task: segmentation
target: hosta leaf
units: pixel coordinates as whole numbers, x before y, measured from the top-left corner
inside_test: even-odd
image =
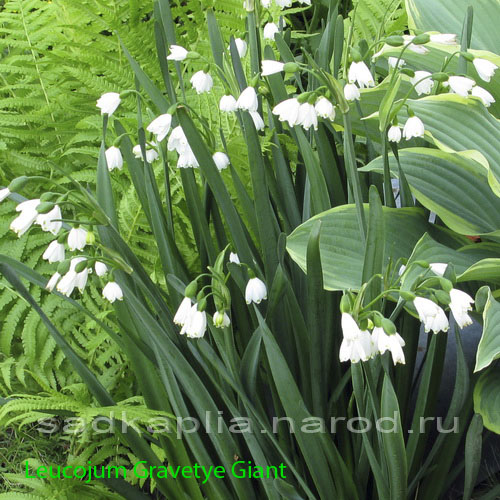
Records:
[[[451,33],[460,34],[468,6],[473,4],[474,10],[474,17],[471,44],[471,48],[495,51],[500,45],[500,36],[497,27],[497,21],[500,11],[498,0],[479,0],[475,2],[468,0],[455,0],[451,2],[447,0],[406,0],[406,8],[408,15],[408,20],[410,28],[426,31],[438,31],[442,33]]]
[[[311,230],[316,220],[322,220],[320,235],[320,254],[323,273],[324,289],[331,290],[358,289],[362,283],[362,273],[365,251],[360,239],[359,226],[354,205],[343,205],[318,214],[301,225],[287,238],[287,249],[291,258],[306,272],[306,259],[307,245]],[[395,261],[403,257],[409,257],[417,241],[426,231],[428,226],[422,210],[417,208],[409,208],[397,209],[383,207],[386,236],[385,240],[384,267],[390,258]],[[368,218],[368,206],[365,204],[365,213]]]
[[[488,183],[487,171],[484,166],[464,154],[448,153],[437,149],[421,148],[409,148],[400,151],[399,158],[401,167],[413,193],[424,206],[438,215],[448,227],[462,235],[496,234],[500,228],[500,200],[491,189]],[[383,159],[378,157],[361,170],[383,172]],[[389,161],[392,173],[397,177],[398,172],[396,159],[391,154]]]
[[[500,122],[488,112],[479,100],[472,98],[466,98],[453,94],[444,94],[436,96],[431,96],[417,100],[409,101],[409,105],[413,112],[422,119],[427,132],[439,148],[448,151],[456,151],[477,150],[485,157],[489,165],[489,181],[492,188],[499,197],[500,195],[500,151],[497,146],[498,138],[500,134]]]
[[[483,373],[477,382],[474,389],[474,410],[482,416],[483,420],[484,426],[494,432],[500,435],[500,368],[496,367],[489,369]]]
[[[475,371],[479,371],[490,365],[492,361],[500,357],[500,303],[493,298],[490,291],[488,291],[488,297],[483,312],[483,333],[478,348],[476,358]]]

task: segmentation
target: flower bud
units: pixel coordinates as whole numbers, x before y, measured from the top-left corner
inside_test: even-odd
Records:
[[[186,286],[184,295],[189,298],[194,299],[196,295],[198,287],[197,281],[195,280],[194,280]]]
[[[408,68],[401,68],[401,73],[408,76],[412,78],[415,76],[415,72],[412,70]]]
[[[83,271],[87,268],[87,260],[83,260],[85,261],[82,261],[77,264],[76,263],[75,269],[74,267],[75,272],[79,273]]]
[[[449,293],[448,293],[443,290],[438,290],[434,292],[437,299],[440,303],[445,305],[449,305],[451,301]]]
[[[474,58],[475,57],[471,54],[465,51],[461,51],[463,52],[460,52],[460,56],[464,57],[467,61],[472,62],[473,62]]]
[[[96,239],[95,235],[92,231],[88,231],[86,237],[86,244],[91,245],[95,244]]]
[[[285,72],[292,73],[294,73],[298,71],[299,70],[299,66],[297,63],[293,62],[288,62],[290,63],[285,63],[284,68],[283,68]]]
[[[382,327],[382,320],[384,319],[382,315],[377,311],[375,311],[373,317],[373,322],[376,328],[377,327]]]
[[[341,313],[349,313],[352,311],[352,307],[353,305],[352,300],[350,296],[350,294],[344,294],[341,299],[340,302],[340,309]]]
[[[51,202],[42,202],[36,207],[36,211],[40,214],[45,214],[49,212],[54,208],[55,204]]]
[[[59,195],[56,193],[50,192],[46,192],[41,195],[40,196],[40,201],[43,202],[47,202]]]
[[[395,334],[397,330],[395,325],[394,324],[391,320],[387,318],[383,318],[382,321],[382,326],[384,330],[387,334]]]
[[[416,296],[412,293],[407,291],[400,291],[399,293],[401,297],[402,298],[407,301],[412,301],[414,300]]]
[[[186,59],[188,59],[195,60],[200,58],[201,57],[199,53],[194,51],[189,51],[186,55]]]
[[[63,275],[67,273],[69,271],[70,267],[70,260],[68,259],[63,261],[58,265],[57,270],[57,272],[61,275]]]
[[[207,299],[203,296],[200,296],[201,292],[200,293],[197,298],[197,309],[198,311],[203,312],[206,308],[207,303]],[[199,299],[199,301],[198,298],[199,296],[200,298]]]
[[[350,49],[350,53],[351,57],[354,62],[360,62],[362,59],[361,52],[360,54],[359,50],[353,47],[353,48]]]
[[[448,74],[447,74],[443,72],[436,72],[431,75],[432,80],[440,82],[444,82],[448,80],[449,78]]]
[[[448,293],[453,289],[453,285],[451,281],[448,279],[443,277],[439,279],[440,284],[443,290]]]
[[[430,35],[423,33],[413,38],[412,43],[416,45],[422,45],[428,43],[430,40]]]
[[[401,36],[393,35],[395,36],[390,36],[385,39],[385,43],[393,47],[398,47],[404,45],[404,38]]]
[[[26,184],[30,179],[26,176],[21,176],[11,181],[11,182],[8,187],[10,191],[11,192],[15,192],[21,190]]]

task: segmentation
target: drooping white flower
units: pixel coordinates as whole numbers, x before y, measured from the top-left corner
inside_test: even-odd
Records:
[[[425,332],[433,331],[434,333],[438,333],[440,331],[447,331],[449,327],[448,320],[445,313],[442,308],[432,301],[426,298],[416,297],[413,302],[421,321],[424,325]]]
[[[27,232],[36,220],[39,215],[36,208],[40,203],[40,199],[34,199],[30,200],[27,200],[18,204],[16,207],[16,212],[21,212],[19,216],[12,221],[10,225],[10,229],[16,233],[20,237]]]
[[[352,363],[356,363],[360,361],[366,361],[372,357],[375,353],[372,338],[369,332],[364,330],[361,330],[352,316],[347,313],[342,313],[341,322],[343,336],[343,340],[340,347],[339,358],[341,362],[350,360]]]
[[[263,119],[260,114],[256,111],[252,111],[251,110],[250,115],[253,121],[255,127],[257,131],[263,130],[265,126]]]
[[[102,296],[106,299],[111,303],[113,303],[117,300],[123,300],[123,293],[121,287],[115,282],[108,282],[103,289]]]
[[[36,219],[35,223],[41,226],[41,229],[45,232],[50,232],[55,235],[58,234],[62,226],[62,216],[60,208],[57,204],[50,211],[44,214],[39,214]]]
[[[403,35],[404,42],[405,44],[409,44],[408,49],[416,53],[421,54],[426,54],[430,51],[427,48],[422,45],[418,45],[411,43],[410,42],[416,37],[412,35]]]
[[[415,85],[415,89],[418,95],[429,94],[432,90],[434,82],[430,77],[432,73],[425,71],[416,71],[414,77],[411,78],[410,81],[412,85]]]
[[[404,126],[403,131],[403,135],[406,140],[408,140],[414,137],[423,137],[425,130],[424,125],[421,119],[416,116],[411,116],[407,121]]]
[[[375,84],[373,77],[369,69],[363,61],[357,62],[353,61],[350,66],[348,73],[348,77],[349,83],[357,82],[360,88],[373,87]]]
[[[495,102],[495,100],[491,93],[481,87],[477,85],[473,87],[471,91],[471,95],[480,98],[483,103],[484,107],[489,107],[491,104]]]
[[[219,109],[223,112],[233,112],[237,110],[237,102],[235,98],[231,95],[224,95],[220,100],[219,105]]]
[[[402,136],[402,132],[400,127],[397,125],[393,125],[389,128],[388,133],[388,140],[391,142],[396,142],[396,143],[400,142]]]
[[[402,276],[406,269],[406,265],[401,265],[398,271],[398,275],[401,276]]]
[[[77,273],[73,270],[69,270],[60,280],[57,284],[57,291],[64,295],[69,297],[77,285],[78,278],[77,277]]]
[[[56,240],[53,240],[49,245],[42,255],[42,258],[50,263],[60,262],[64,261],[65,257],[65,249],[64,245],[60,243]]]
[[[154,161],[159,158],[159,154],[155,149],[149,148],[151,149],[146,149],[146,160],[148,163],[152,163]],[[143,159],[141,146],[139,144],[135,146],[134,146],[132,150],[134,154],[135,157],[139,159]]]
[[[172,45],[169,47],[170,53],[167,57],[167,60],[179,61],[183,61],[186,57],[188,53],[186,49],[181,46],[177,45]]]
[[[430,40],[431,42],[436,43],[447,45],[453,45],[457,44],[457,35],[455,34],[432,34],[434,35],[430,35]]]
[[[453,92],[466,98],[468,94],[472,89],[475,84],[475,81],[469,78],[461,76],[450,76],[447,82],[446,82],[449,86],[452,92]]]
[[[271,4],[271,0],[260,0],[261,4],[263,8],[269,8]]]
[[[403,59],[399,59],[399,63],[397,57],[388,57],[388,63],[389,67],[394,68],[395,68],[397,64],[399,69],[400,68],[405,65],[405,60]]]
[[[258,101],[257,94],[254,87],[250,86],[243,90],[236,102],[237,109],[248,111],[257,111],[258,107]]]
[[[2,188],[4,189],[0,189],[0,202],[4,201],[11,193],[12,192],[8,189],[10,188]]]
[[[170,151],[176,151],[180,154],[185,150],[188,145],[187,139],[181,126],[178,126],[173,129],[171,134],[167,143],[167,149]]]
[[[202,70],[197,72],[191,77],[190,82],[198,94],[209,92],[213,86],[213,80],[210,74],[206,73]]]
[[[218,169],[220,171],[226,168],[230,163],[229,157],[223,152],[215,152],[212,157],[214,162]]]
[[[404,340],[397,332],[388,336],[382,327],[375,327],[372,333],[372,339],[375,347],[381,355],[387,351],[391,352],[394,365],[398,363],[405,364],[405,356],[402,348],[405,344]]]
[[[252,302],[259,304],[263,300],[267,299],[267,290],[266,286],[263,281],[256,277],[249,279],[245,291],[245,299],[247,304],[250,304]]]
[[[179,155],[177,164],[177,168],[198,168],[199,164],[197,159],[192,150],[188,145]]]
[[[281,62],[273,60],[263,60],[262,63],[262,70],[261,75],[263,76],[267,76],[282,72],[284,69],[285,64]]]
[[[83,257],[77,257],[72,259],[70,265],[70,272],[75,270],[76,274],[76,286],[78,287],[79,291],[83,293],[88,279],[88,275],[91,271],[89,267],[85,267],[85,269],[79,272],[76,272],[76,267],[79,263],[88,260]]]
[[[248,49],[247,43],[246,41],[240,38],[236,38],[234,41],[240,58],[244,58],[247,52],[247,47]]]
[[[185,334],[190,338],[200,338],[204,336],[206,329],[207,324],[206,313],[205,311],[198,311],[198,304],[194,304],[191,309],[180,332],[181,336]]]
[[[119,148],[114,146],[112,146],[105,151],[106,162],[109,172],[116,168],[121,170],[123,166],[123,158],[121,152]]]
[[[86,246],[87,235],[87,231],[80,227],[76,228],[72,228],[69,233],[67,241],[70,251],[81,250]]]
[[[263,33],[264,40],[265,39],[274,41],[275,33],[279,33],[279,29],[277,25],[275,23],[269,22],[264,26]]]
[[[491,78],[494,74],[495,70],[499,67],[497,65],[488,60],[479,58],[474,58],[473,63],[476,70],[481,79],[487,82],[490,82]]]
[[[468,314],[468,311],[472,310],[472,305],[475,301],[468,294],[460,290],[456,289],[452,289],[450,292],[450,300],[451,298],[450,308],[457,324],[461,328],[472,324],[472,320]]]
[[[355,84],[351,83],[349,83],[344,86],[344,94],[345,98],[349,101],[360,100],[360,92],[358,88]]]
[[[213,322],[215,327],[218,328],[225,328],[229,326],[230,324],[230,319],[228,315],[227,315],[225,311],[222,312],[216,311],[213,316]]]
[[[97,107],[101,110],[101,114],[107,114],[110,116],[112,115],[119,105],[121,101],[120,94],[114,92],[110,92],[102,95],[97,101]]]
[[[290,7],[292,4],[292,0],[275,0],[278,7],[283,8]]]
[[[152,134],[156,135],[156,139],[159,143],[165,138],[170,130],[172,121],[172,114],[166,113],[159,116],[152,121],[147,128],[147,131],[152,133]]]
[[[444,263],[430,263],[429,266],[433,273],[437,274],[435,275],[443,276],[446,271],[448,264]]]
[[[295,98],[289,98],[275,106],[272,111],[273,114],[278,116],[280,122],[284,122],[284,121],[288,122],[289,126],[292,127],[298,124],[299,112],[300,105],[299,101]]]
[[[45,287],[45,289],[51,292],[52,292],[58,282],[61,277],[61,276],[59,272],[55,272],[48,281]]]
[[[229,258],[229,262],[239,265],[240,263],[240,261],[238,256],[236,253],[230,252]]]
[[[320,97],[315,104],[315,110],[318,116],[324,119],[328,119],[332,121],[335,119],[335,108],[331,102],[325,97]]]
[[[315,109],[314,105],[307,102],[300,104],[298,118],[298,122],[305,130],[309,130],[312,125],[316,131],[318,127],[318,120],[317,113]]]
[[[188,297],[184,297],[179,306],[174,317],[173,322],[178,325],[183,326],[187,319],[191,310],[193,304],[191,299]]]
[[[108,268],[105,263],[104,263],[100,261],[96,261],[94,267],[95,271],[97,276],[100,277],[104,276],[108,271]]]

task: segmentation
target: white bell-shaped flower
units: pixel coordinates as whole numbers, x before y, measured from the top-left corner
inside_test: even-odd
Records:
[[[123,166],[123,158],[121,152],[119,148],[114,146],[112,146],[105,151],[106,163],[110,172],[116,168],[121,170]]]
[[[223,152],[215,152],[212,157],[214,162],[218,169],[220,171],[227,168],[230,163],[229,157]]]
[[[357,62],[353,61],[349,67],[348,76],[349,83],[357,82],[360,88],[373,87],[375,84],[373,77],[369,69],[363,61]]]
[[[170,130],[172,121],[172,114],[166,113],[159,116],[152,121],[147,128],[147,131],[150,132],[156,136],[156,141],[161,142],[167,135]]]
[[[426,332],[432,331],[437,334],[440,331],[448,331],[449,326],[448,320],[445,313],[442,308],[431,300],[421,297],[416,297],[413,302],[421,321],[424,325],[424,328]]]
[[[111,303],[113,303],[117,300],[123,300],[123,293],[121,287],[115,282],[108,282],[104,288],[103,287],[102,296],[106,299]]]
[[[275,23],[269,22],[264,26],[263,33],[263,35],[264,39],[274,41],[275,33],[279,33],[279,29],[277,25]]]
[[[461,328],[472,324],[472,320],[467,312],[472,310],[472,304],[474,303],[474,299],[464,292],[458,289],[452,289],[450,292],[450,308],[457,324]]]
[[[418,95],[426,94],[430,94],[434,85],[434,81],[430,77],[432,73],[425,71],[416,71],[414,76],[410,80],[411,84],[415,86],[415,90]]]
[[[62,262],[65,258],[65,249],[64,245],[60,243],[56,240],[53,240],[49,245],[42,255],[42,258],[50,263]]]
[[[273,114],[278,116],[279,121],[283,122],[287,121],[291,128],[299,123],[299,113],[300,105],[299,101],[295,98],[289,98],[275,106],[272,111]]]
[[[180,61],[182,61],[186,59],[188,52],[184,47],[177,45],[172,45],[169,47],[170,53],[167,57],[167,60]]]
[[[225,112],[233,112],[237,110],[237,102],[235,98],[231,95],[225,95],[220,99],[219,106],[220,111]]]
[[[250,304],[252,302],[259,304],[263,300],[267,299],[267,289],[265,283],[257,277],[249,279],[245,291],[245,299],[247,304]]]
[[[213,80],[210,74],[206,73],[203,71],[198,71],[191,77],[190,82],[198,94],[210,92],[213,86]]]
[[[87,231],[80,227],[76,228],[72,228],[68,235],[67,243],[70,251],[81,250],[86,246],[87,240]]]
[[[353,83],[349,83],[344,86],[344,96],[346,100],[351,101],[360,100],[360,92],[358,87]]]
[[[227,315],[225,311],[222,312],[216,311],[213,316],[213,323],[216,328],[225,328],[229,326],[230,326],[230,319],[228,315]]]
[[[473,64],[477,72],[481,79],[489,83],[491,79],[498,66],[490,61],[485,59],[479,58],[474,58]]]
[[[421,119],[416,116],[411,116],[407,121],[404,126],[403,131],[403,135],[406,140],[409,140],[414,137],[424,137],[425,128],[423,123]]]
[[[319,117],[333,121],[335,118],[335,108],[333,104],[325,97],[320,97],[315,104],[315,109],[316,113]]]
[[[243,90],[236,102],[237,109],[248,111],[257,111],[258,107],[258,101],[257,94],[254,87],[250,86]]]
[[[480,98],[483,103],[484,107],[489,107],[492,103],[496,102],[494,98],[490,92],[481,87],[477,85],[473,87],[471,91],[471,95]]]
[[[273,60],[263,60],[261,64],[262,66],[261,76],[267,76],[282,72],[284,69],[285,64],[281,62]]]
[[[118,107],[121,101],[120,94],[114,92],[110,92],[102,95],[97,101],[97,107],[101,110],[101,114],[108,114],[110,117]]]

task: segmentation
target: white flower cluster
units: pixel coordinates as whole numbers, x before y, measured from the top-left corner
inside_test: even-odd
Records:
[[[199,305],[205,300],[202,299],[198,302],[194,302],[191,298],[186,296],[181,302],[172,321],[181,327],[180,334],[185,335],[190,338],[200,338],[205,335],[207,327],[207,315],[205,309],[205,304]],[[245,292],[245,299],[248,305],[253,302],[258,304],[263,300],[267,299],[267,288],[263,281],[255,277],[248,280]],[[213,325],[217,328],[226,328],[230,326],[231,322],[229,317],[225,310],[220,311],[216,311],[213,316]],[[230,258],[230,262],[240,264],[237,254],[231,253]]]
[[[272,113],[278,116],[279,121],[283,122],[287,122],[290,127],[298,125],[302,126],[305,130],[309,130],[312,126],[316,131],[318,127],[318,118],[327,119],[333,121],[335,118],[335,107],[328,99],[322,96],[318,98],[313,97],[314,103],[309,100],[301,103],[300,98],[290,98],[283,101],[273,108]]]
[[[405,359],[403,349],[405,342],[397,332],[392,334],[387,334],[382,327],[375,327],[371,333],[367,330],[361,330],[351,314],[342,312],[341,323],[343,335],[343,340],[340,347],[339,357],[340,361],[350,361],[354,363],[361,361],[366,361],[378,354],[383,354],[387,351],[391,352],[394,364],[400,363],[404,365]]]
[[[255,128],[259,131],[263,129],[265,125],[263,120],[258,111],[259,104],[257,94],[254,87],[250,86],[241,92],[240,96],[236,99],[231,95],[226,95],[222,97],[219,103],[219,107],[220,111],[227,113],[235,112],[239,110],[242,111],[248,111],[253,121]]]
[[[391,352],[394,364],[406,362],[402,348],[406,344],[398,333],[388,333],[381,327],[374,327],[371,333],[367,330],[362,331],[350,313],[343,313],[341,322],[343,337],[339,355],[341,361],[350,361],[354,363],[361,361],[366,361],[378,354],[382,354],[386,351]],[[444,310],[432,300],[424,297],[414,297],[413,304],[426,333],[431,331],[435,334],[448,331],[449,325],[448,319]],[[468,313],[472,310],[473,298],[461,290],[453,288],[449,293],[450,299],[449,307],[457,324],[461,329],[473,323]],[[448,265],[444,263],[432,263],[428,266],[436,275],[443,276]],[[405,273],[406,267],[402,265],[399,274]]]

